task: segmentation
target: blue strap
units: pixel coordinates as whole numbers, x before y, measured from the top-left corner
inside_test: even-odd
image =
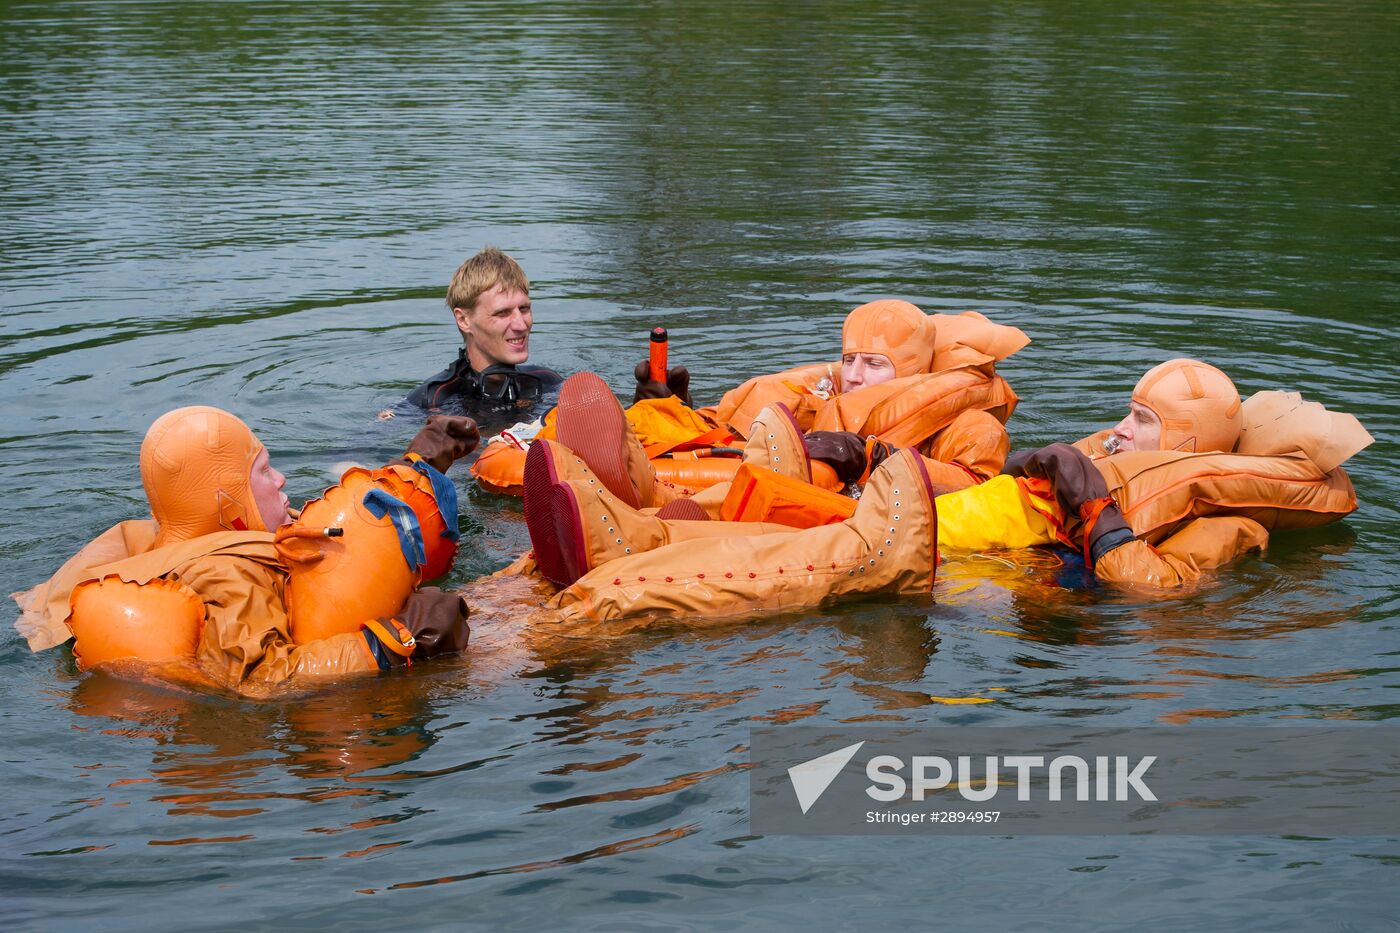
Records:
[[[362,629],[360,633],[364,638],[373,656],[380,671],[389,671],[392,667],[390,653],[375,635],[367,629]]]
[[[425,461],[420,459],[413,462],[413,469],[429,479],[439,511],[444,519],[445,529],[440,535],[454,541],[460,540],[460,533],[458,527],[458,495],[454,483],[443,473],[437,470]]]
[[[401,551],[410,569],[416,570],[426,563],[426,554],[420,525],[416,516],[409,506],[382,489],[373,488],[364,495],[363,503],[367,510],[376,518],[390,517],[398,535]]]

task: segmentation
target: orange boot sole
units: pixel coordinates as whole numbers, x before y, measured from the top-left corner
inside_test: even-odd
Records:
[[[561,388],[557,410],[557,436],[560,443],[580,457],[610,492],[633,508],[642,508],[640,497],[628,471],[627,456],[624,442],[628,428],[626,417],[611,390],[602,379],[593,373],[583,372],[570,376]]]

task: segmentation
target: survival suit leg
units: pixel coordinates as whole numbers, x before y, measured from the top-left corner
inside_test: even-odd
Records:
[[[535,532],[542,522],[538,517],[528,525],[532,532],[532,546],[543,575],[559,586],[568,586],[589,571],[615,559],[685,541],[738,536],[753,536],[788,529],[769,524],[754,522],[742,523],[707,520],[697,508],[700,520],[666,519],[631,508],[598,483],[575,480],[555,484],[548,494],[549,527],[542,535]],[[529,490],[532,499],[528,506],[539,508],[536,491]]]
[[[909,593],[931,591],[937,562],[937,522],[933,491],[921,457],[911,451],[902,451],[888,459],[872,476],[854,514],[846,521],[802,531],[689,541],[619,558],[593,570],[556,596],[552,604],[561,611],[557,623],[576,633],[615,628],[606,622],[638,616],[725,618],[765,610],[790,610],[813,606],[828,598],[853,593],[886,592]]]

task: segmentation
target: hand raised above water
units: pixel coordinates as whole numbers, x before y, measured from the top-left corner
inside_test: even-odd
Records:
[[[633,399],[633,403],[645,399],[657,399],[675,396],[688,407],[693,407],[689,391],[690,374],[685,366],[676,366],[668,369],[665,384],[651,380],[650,373],[650,364],[648,360],[643,360],[634,368],[634,374],[637,384]]]
[[[425,425],[407,446],[406,454],[416,454],[440,472],[444,472],[457,460],[474,450],[480,441],[480,435],[476,423],[470,418],[463,416],[435,415],[429,417]]]

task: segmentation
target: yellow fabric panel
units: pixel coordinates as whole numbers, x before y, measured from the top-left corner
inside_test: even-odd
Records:
[[[1056,543],[1055,529],[1050,520],[1032,505],[1031,500],[1013,477],[1002,475],[993,478],[985,483],[940,496],[935,500],[938,514],[938,544],[941,549],[976,551],[992,549],[1017,549]]]

